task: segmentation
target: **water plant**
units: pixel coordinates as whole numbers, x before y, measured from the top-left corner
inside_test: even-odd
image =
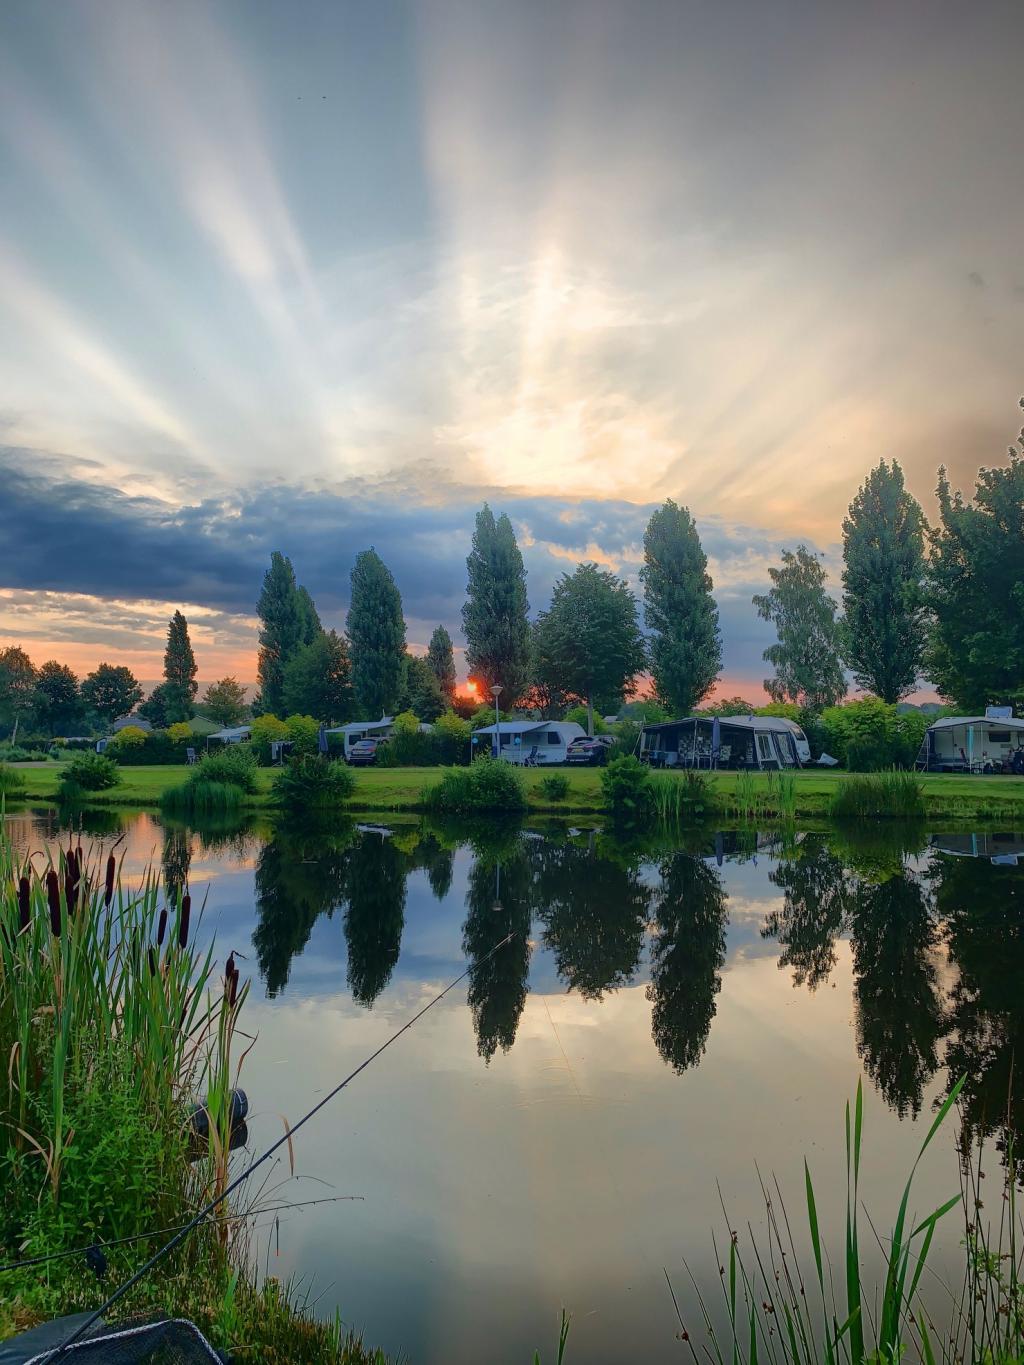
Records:
[[[0,796],[20,795],[24,790],[24,780],[21,774],[15,769],[3,763],[0,763]]]
[[[254,794],[257,786],[257,758],[249,746],[235,745],[224,747],[221,751],[203,756],[191,769],[184,783],[164,791],[160,799],[161,807],[172,813],[223,814],[239,809],[244,796]]]
[[[274,782],[275,802],[287,811],[322,810],[338,806],[352,795],[356,784],[351,770],[343,763],[329,760],[318,754],[303,754],[291,758]]]
[[[244,793],[242,788],[234,783],[208,780],[187,781],[165,791],[161,797],[161,809],[171,814],[226,815],[239,811],[242,805]]]
[[[661,772],[652,773],[650,778],[653,809],[661,821],[678,823],[686,819],[699,819],[711,814],[715,805],[712,783],[706,775],[693,770],[687,770],[681,773]]]
[[[840,783],[830,802],[830,814],[837,819],[871,819],[886,818],[921,819],[925,813],[921,783],[912,773],[896,770],[884,773],[850,776]]]
[[[527,808],[526,788],[520,771],[513,765],[502,760],[484,757],[476,760],[468,768],[453,768],[446,770],[441,780],[424,793],[423,801],[428,810],[446,814],[472,814],[476,812],[521,812]]]

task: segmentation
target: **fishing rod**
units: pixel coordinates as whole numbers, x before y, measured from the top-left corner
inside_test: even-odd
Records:
[[[71,1249],[0,1264],[0,1273],[11,1272],[78,1256],[87,1256],[91,1253],[103,1253],[108,1250],[176,1232],[187,1226],[185,1222],[109,1241],[101,1241]],[[210,1224],[232,1223],[273,1213],[277,1214],[315,1205],[338,1202],[362,1201],[365,1196],[324,1196],[316,1199],[282,1204],[259,1205],[247,1211],[214,1217],[208,1220]]]
[[[289,1129],[220,1193],[211,1200],[132,1275],[59,1346],[39,1364],[50,1365],[64,1356],[68,1349],[101,1320],[102,1316],[128,1293],[167,1255],[176,1247],[265,1162],[286,1143],[290,1145],[292,1136],[322,1109],[432,1008],[469,975],[474,966],[470,965],[426,1004]],[[515,937],[515,933],[509,933],[474,964],[479,966],[486,962]]]

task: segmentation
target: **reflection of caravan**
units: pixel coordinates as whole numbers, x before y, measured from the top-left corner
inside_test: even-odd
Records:
[[[1013,773],[1024,776],[1024,719],[1014,719],[1007,708],[990,708],[984,717],[945,717],[935,722],[926,733],[917,762],[917,768],[930,772],[988,773]]]
[[[961,857],[973,857],[987,859],[998,865],[1017,866],[1019,862],[1024,862],[1024,834],[991,833],[971,834],[954,833],[930,836],[930,847],[938,851]]]
[[[720,718],[695,717],[643,727],[640,758],[656,767],[743,769],[776,769],[798,767],[801,761],[795,736],[788,724],[779,725],[780,717],[732,716]]]

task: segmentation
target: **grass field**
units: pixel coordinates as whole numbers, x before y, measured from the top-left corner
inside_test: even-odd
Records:
[[[930,816],[1024,822],[1024,778],[929,775],[921,778],[926,813]],[[367,769],[356,772],[356,790],[349,807],[362,811],[407,811],[420,809],[424,790],[440,779],[440,768]],[[120,786],[90,798],[93,804],[132,806],[158,806],[162,791],[183,781],[188,771],[184,766],[124,767]],[[561,768],[571,786],[565,802],[552,803],[544,798],[539,787],[546,770],[524,770],[532,808],[539,810],[594,813],[602,810],[599,770],[590,768]],[[795,773],[796,815],[801,817],[826,815],[832,795],[845,774],[829,771],[807,771]],[[56,798],[61,766],[19,768],[29,800],[47,800]],[[258,774],[259,793],[246,799],[246,807],[257,808],[270,806],[274,769],[261,769]],[[734,773],[714,774],[713,784],[723,797],[742,775]],[[767,776],[754,779],[767,785]]]

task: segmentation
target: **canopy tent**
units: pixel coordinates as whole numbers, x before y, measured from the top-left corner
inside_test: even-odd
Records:
[[[657,767],[752,769],[776,769],[801,766],[793,733],[786,729],[777,729],[771,719],[754,716],[712,717],[691,716],[683,719],[645,726],[641,738],[641,758]]]
[[[1024,774],[1024,720],[1004,714],[992,714],[969,717],[942,717],[927,729],[917,763],[919,770],[933,772],[986,773],[1009,772]]]

